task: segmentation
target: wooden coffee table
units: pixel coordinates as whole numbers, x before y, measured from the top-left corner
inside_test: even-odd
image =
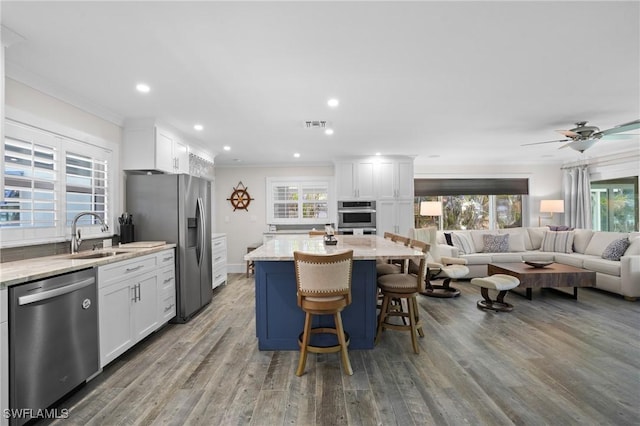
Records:
[[[556,263],[550,265],[543,268],[535,268],[523,263],[490,263],[488,266],[488,275],[500,274],[504,274],[516,277],[520,280],[520,284],[517,288],[521,288],[526,289],[526,297],[532,301],[532,289],[537,288],[548,288],[573,287],[573,298],[577,299],[577,294],[578,287],[591,287],[595,286],[596,278],[595,272],[567,265]]]

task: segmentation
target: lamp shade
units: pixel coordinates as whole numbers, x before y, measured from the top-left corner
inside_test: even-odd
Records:
[[[424,201],[420,203],[420,216],[442,216],[443,213],[442,204],[440,201]]]
[[[564,213],[564,200],[541,200],[540,205],[540,212],[549,213]]]

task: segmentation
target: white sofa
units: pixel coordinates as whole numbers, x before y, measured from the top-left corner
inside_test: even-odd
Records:
[[[640,295],[640,233],[601,232],[583,229],[572,230],[573,241],[571,253],[540,250],[545,232],[555,232],[546,227],[529,227],[494,230],[471,230],[437,231],[437,243],[441,255],[466,259],[469,273],[465,278],[483,277],[487,275],[487,264],[494,262],[551,261],[596,271],[596,288],[622,295],[625,299],[635,301]],[[484,252],[484,234],[499,235],[509,233],[509,252]],[[619,261],[603,259],[602,253],[612,241],[628,236],[631,243]],[[460,248],[448,245],[443,232],[467,235],[467,240],[473,244],[472,253],[462,253]],[[409,236],[415,235],[415,229],[410,229]]]

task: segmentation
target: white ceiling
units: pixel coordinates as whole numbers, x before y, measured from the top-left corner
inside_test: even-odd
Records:
[[[127,117],[158,117],[217,154],[216,164],[267,164],[326,163],[336,156],[382,154],[417,155],[416,164],[542,163],[570,161],[585,158],[571,149],[558,150],[560,143],[521,147],[525,143],[562,139],[554,130],[574,128],[573,122],[584,120],[603,129],[640,118],[640,2],[528,2],[518,1],[504,2],[326,2],[17,2],[1,1],[2,25],[25,38],[6,48],[6,74],[120,123]],[[600,141],[584,154],[589,157],[640,149],[639,138],[622,141]],[[304,120],[327,120],[336,133],[331,136],[303,127]],[[133,87],[142,80],[153,88],[147,96],[137,93]],[[331,110],[325,103],[331,97],[340,98],[340,107]],[[204,125],[204,132],[192,130],[196,121]],[[232,147],[230,152],[221,151],[224,144]]]

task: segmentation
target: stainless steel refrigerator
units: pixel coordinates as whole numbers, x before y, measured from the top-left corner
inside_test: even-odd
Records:
[[[212,294],[211,225],[210,204],[211,182],[200,178],[184,174],[152,174],[148,175],[128,175],[126,181],[126,211],[133,216],[135,241],[164,241],[177,244],[176,253],[176,272],[177,314],[174,322],[184,323],[190,320],[192,316],[211,301]]]

